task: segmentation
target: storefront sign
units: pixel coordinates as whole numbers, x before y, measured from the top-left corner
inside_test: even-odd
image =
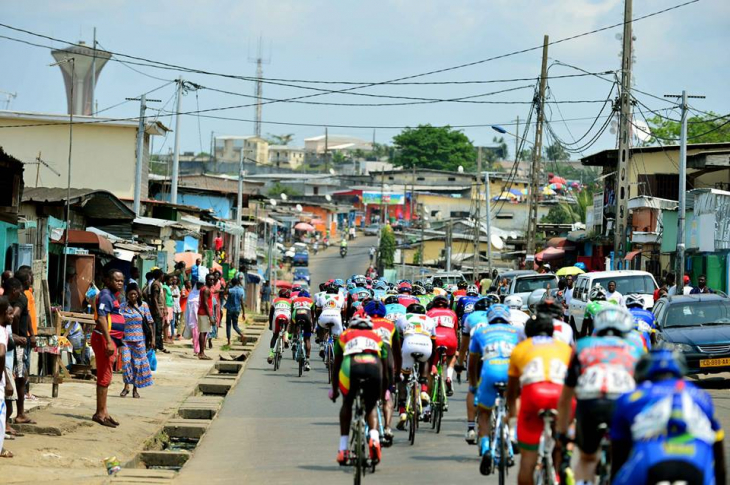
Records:
[[[363,191],[362,196],[362,200],[363,204],[368,204],[381,205],[381,203],[385,205],[403,205],[405,202],[405,195],[402,193],[382,193],[382,203],[381,200],[381,192],[369,192]]]

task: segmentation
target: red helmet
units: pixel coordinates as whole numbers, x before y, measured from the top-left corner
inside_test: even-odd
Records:
[[[398,289],[399,293],[404,293],[406,292],[411,293],[412,289],[412,287],[410,283],[407,282],[403,282],[398,285]]]
[[[286,288],[283,288],[279,290],[279,297],[284,298],[290,298],[291,294],[290,290]]]

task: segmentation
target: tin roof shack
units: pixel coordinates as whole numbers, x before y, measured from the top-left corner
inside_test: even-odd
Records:
[[[14,265],[14,255],[17,255],[18,231],[18,221],[20,201],[24,189],[23,176],[24,168],[22,162],[8,154],[0,146],[0,252],[0,272],[9,269],[14,270],[18,265]]]

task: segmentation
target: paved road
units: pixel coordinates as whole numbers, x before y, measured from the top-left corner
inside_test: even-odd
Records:
[[[198,485],[215,483],[318,484],[351,484],[351,469],[339,467],[335,461],[339,433],[337,414],[340,406],[327,400],[326,371],[320,360],[313,360],[313,370],[301,378],[296,376],[294,362],[286,357],[280,372],[275,372],[266,362],[268,348],[265,341],[255,352],[237,387],[228,396],[218,417],[212,424],[192,459],[183,469],[179,481]],[[396,432],[396,442],[392,448],[384,450],[383,461],[374,476],[366,476],[365,483],[417,483],[421,485],[451,483],[496,483],[495,478],[479,476],[477,450],[464,442],[465,411],[464,404],[466,385],[461,385],[450,402],[450,409],[444,418],[441,435],[437,435],[429,429],[420,429],[414,446],[408,446],[406,433]],[[312,258],[312,287],[332,277],[344,277],[364,270],[368,263],[367,248],[375,242],[375,238],[359,238],[351,245],[348,257],[341,260],[335,247]],[[730,394],[725,383],[703,382],[713,395],[720,419],[725,429],[730,429]],[[517,483],[513,473],[508,483]]]
[[[352,483],[351,468],[340,468],[335,461],[339,436],[338,419],[339,404],[333,404],[327,398],[327,376],[321,361],[314,360],[312,371],[301,378],[296,376],[294,362],[286,357],[280,372],[275,372],[266,362],[267,344],[258,347],[238,385],[228,396],[218,418],[214,421],[197,450],[194,457],[184,468],[180,477],[180,483],[226,483],[307,484]],[[408,446],[406,433],[396,432],[396,442],[393,447],[384,451],[384,458],[375,475],[366,475],[366,482],[436,484],[462,482],[472,480],[491,483],[479,475],[476,447],[470,447],[463,440],[465,421],[464,398],[467,385],[462,385],[450,402],[450,409],[444,418],[441,435],[437,435],[429,429],[420,429],[415,446]],[[345,277],[353,273],[364,271],[368,262],[367,249],[376,239],[359,237],[352,245],[348,257],[342,260],[334,247],[312,259],[312,286],[332,277]]]

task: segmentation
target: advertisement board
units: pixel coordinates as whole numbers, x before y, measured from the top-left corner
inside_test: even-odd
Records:
[[[382,195],[382,204],[389,205],[403,205],[405,202],[405,194],[401,193],[392,193],[384,192]],[[372,191],[370,192],[363,191],[362,196],[362,200],[363,204],[381,205],[381,192],[376,192]]]

